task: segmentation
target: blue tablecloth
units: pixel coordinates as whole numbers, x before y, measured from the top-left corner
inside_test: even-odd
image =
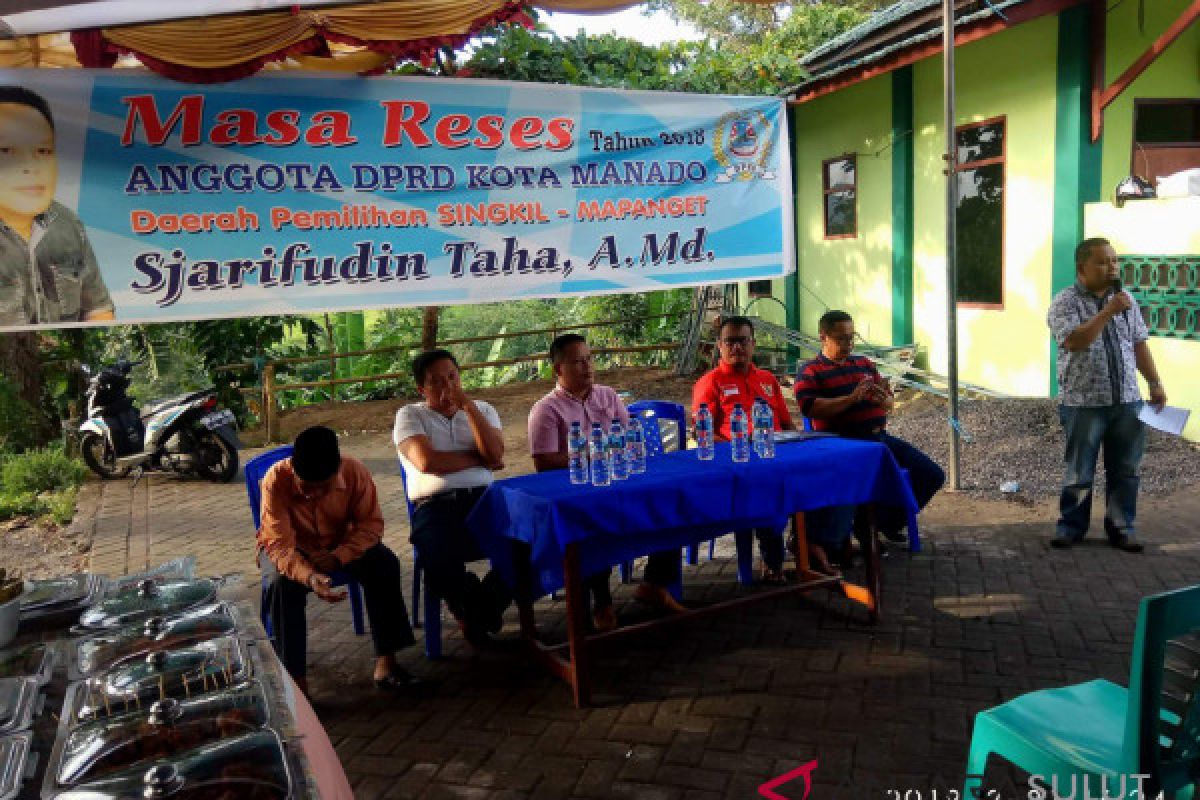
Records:
[[[534,592],[542,595],[563,586],[563,555],[567,545],[578,542],[584,576],[656,550],[711,538],[736,529],[781,524],[790,513],[828,506],[874,502],[906,508],[914,526],[917,506],[910,489],[891,453],[879,443],[830,437],[778,445],[776,458],[737,464],[731,461],[728,445],[718,445],[716,459],[704,463],[693,449],[650,458],[647,473],[604,487],[571,485],[565,469],[498,480],[486,491],[467,520],[482,550],[510,584],[515,586],[512,555],[514,539],[531,546]]]

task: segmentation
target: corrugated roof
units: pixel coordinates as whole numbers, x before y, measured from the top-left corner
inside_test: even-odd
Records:
[[[887,42],[886,31],[919,14],[941,7],[941,0],[902,0],[871,15],[868,20],[829,41],[805,55],[799,62],[810,70],[810,76],[802,83],[787,90],[786,94],[790,94],[808,85],[881,60],[894,53],[942,36],[941,14],[927,24],[903,39]],[[955,20],[955,29],[998,15],[1003,15],[1004,10],[1032,0],[978,0],[966,14],[960,11]],[[879,46],[843,59],[838,59],[838,53],[850,49],[871,37],[882,38]]]
[[[867,20],[857,26],[842,33],[806,54],[800,61],[803,66],[820,59],[850,44],[860,41],[869,34],[882,30],[917,11],[941,4],[941,0],[902,0],[871,14]]]

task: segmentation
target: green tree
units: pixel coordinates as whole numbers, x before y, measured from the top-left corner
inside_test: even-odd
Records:
[[[725,48],[751,53],[780,48],[790,57],[798,59],[819,45],[864,20],[867,13],[889,4],[890,0],[787,0],[770,4],[747,3],[740,0],[649,0],[647,10],[663,10],[677,21],[688,23],[708,38]]]
[[[800,81],[804,74],[794,55],[762,47],[749,53],[721,47],[710,42],[679,42],[651,45],[610,34],[590,36],[582,32],[573,37],[562,38],[546,30],[531,31],[518,26],[506,26],[489,30],[460,72],[460,76],[612,88],[739,94],[774,94]]]

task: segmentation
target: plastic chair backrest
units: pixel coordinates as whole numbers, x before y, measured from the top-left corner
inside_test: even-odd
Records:
[[[412,519],[414,508],[412,501],[410,500],[407,488],[407,481],[405,469],[403,463],[398,456],[397,463],[401,480],[402,488],[405,497],[410,523]]]
[[[257,531],[260,526],[261,494],[261,481],[272,466],[276,463],[291,456],[293,449],[293,445],[284,445],[263,453],[247,461],[244,466],[244,473],[248,498],[255,530]]]
[[[683,448],[686,442],[687,419],[684,407],[680,404],[667,401],[644,400],[631,403],[627,409],[631,415],[635,415],[643,421],[643,427],[646,432],[647,454],[652,457]],[[668,423],[665,430],[663,422]]]
[[[1193,783],[1192,773],[1200,762],[1200,585],[1143,598],[1141,603],[1135,637],[1127,709],[1122,771],[1131,774],[1149,774],[1156,789],[1171,793]]]

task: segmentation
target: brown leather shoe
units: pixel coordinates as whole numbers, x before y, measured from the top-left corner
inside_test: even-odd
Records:
[[[675,599],[667,589],[650,583],[642,582],[635,591],[635,598],[644,603],[672,613],[680,613],[688,609]]]

